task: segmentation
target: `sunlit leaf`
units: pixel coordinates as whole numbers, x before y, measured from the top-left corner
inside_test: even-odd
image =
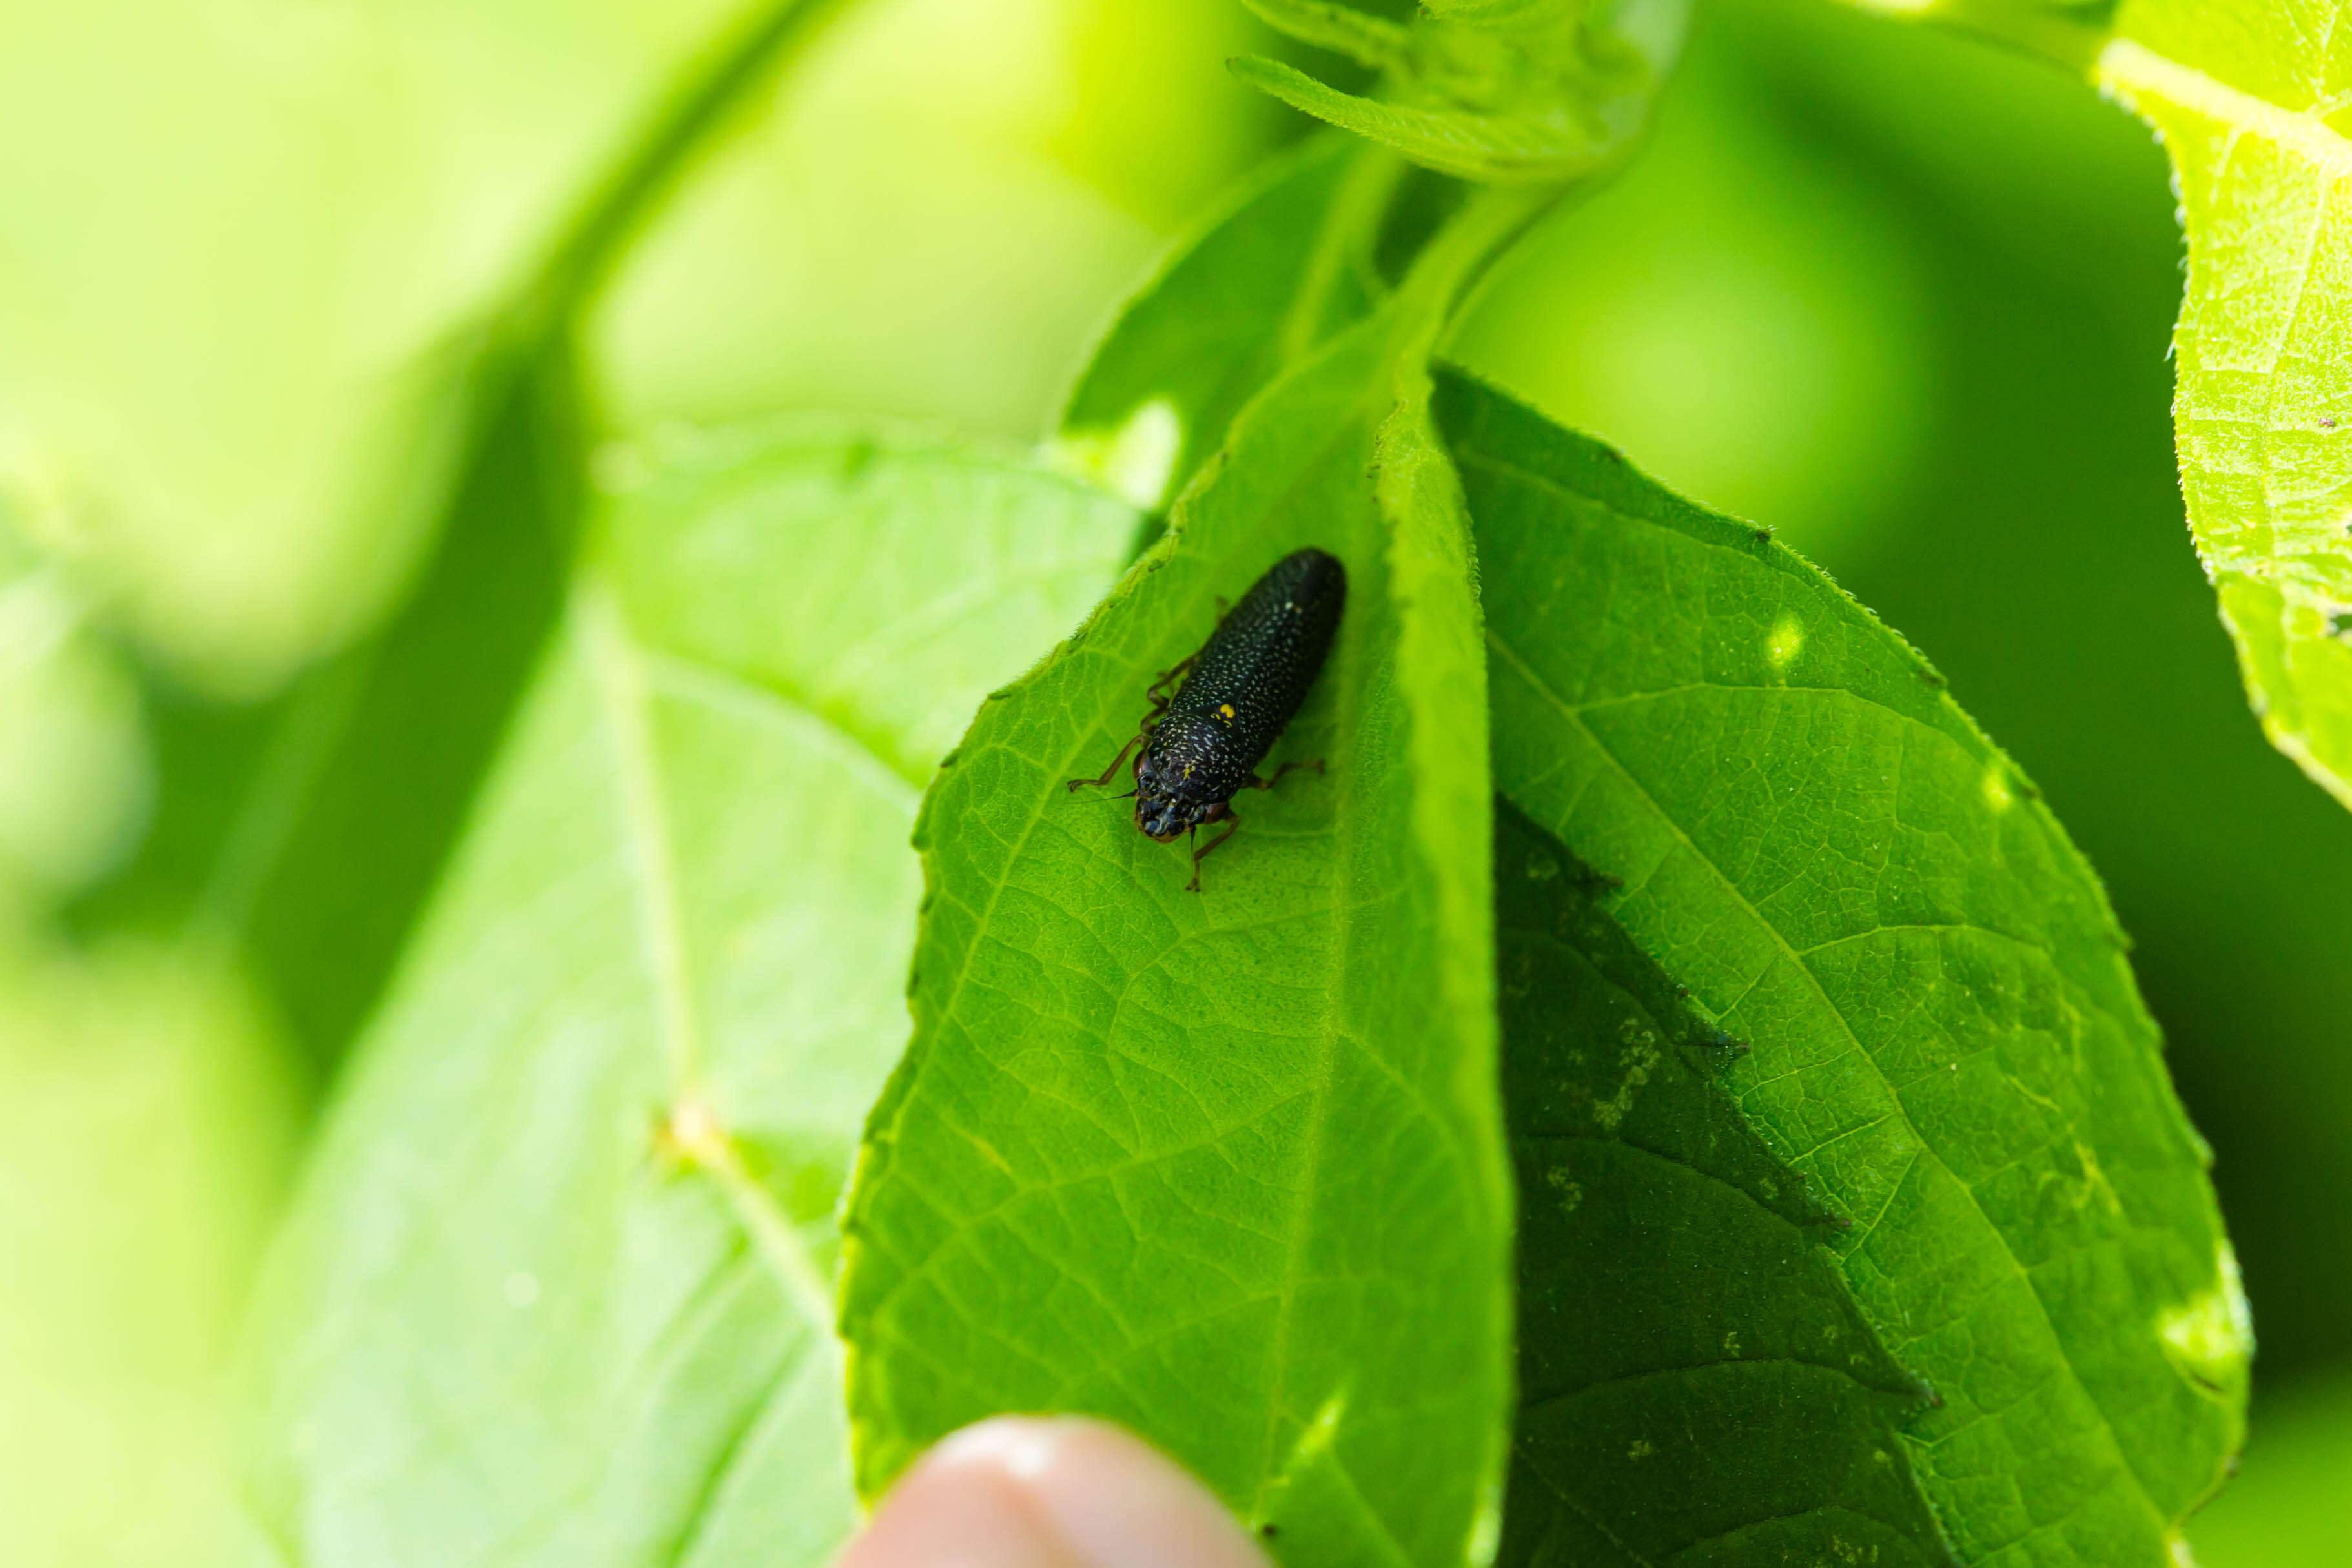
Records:
[[[2173,158],[2189,240],[2189,277],[2174,343],[2176,438],[2189,521],[2238,649],[2250,695],[2271,739],[2348,807],[2352,799],[2352,320],[2341,304],[2352,268],[2352,218],[2345,209],[2352,152],[2339,91],[2344,68],[2324,29],[2315,32],[2283,13],[2146,2],[2123,6],[2094,78],[2151,120]]]
[[[1508,1392],[1507,1187],[1494,1081],[1483,694],[1458,495],[1422,431],[1412,365],[1428,328],[1391,307],[1280,380],[1240,418],[1209,476],[1179,502],[1171,528],[1083,630],[1034,674],[989,702],[926,801],[918,834],[929,883],[913,980],[916,1039],[873,1117],[849,1217],[845,1313],[860,1490],[877,1493],[932,1439],[997,1409],[1087,1410],[1129,1423],[1192,1467],[1289,1563],[1456,1563],[1481,1558],[1495,1528]],[[1102,768],[1144,716],[1146,686],[1206,638],[1217,612],[1277,558],[1307,544],[1337,553],[1350,577],[1339,641],[1307,705],[1270,759],[1322,758],[1328,768],[1236,802],[1245,825],[1187,893],[1185,854],[1139,836],[1125,806],[1064,785]]]
[[[982,692],[1021,668],[1108,585],[1135,524],[1129,508],[1014,463],[948,445],[791,428],[700,440],[656,456],[651,477],[613,503],[608,538],[530,690],[523,719],[329,1124],[256,1326],[263,1444],[252,1491],[261,1530],[286,1561],[315,1567],[401,1562],[823,1563],[853,1523],[832,1318],[833,1218],[862,1117],[905,1038],[904,982],[920,883],[905,843],[921,782]]]

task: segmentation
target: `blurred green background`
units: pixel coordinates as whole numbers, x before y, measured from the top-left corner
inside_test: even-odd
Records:
[[[61,936],[54,910],[127,853],[152,803],[141,666],[232,696],[265,693],[382,605],[409,549],[359,492],[369,432],[410,355],[481,305],[729,0],[110,0],[63,7],[0,4],[0,1509],[15,1563],[187,1563],[226,1535],[234,1398],[224,1374],[245,1288],[320,1092],[216,952],[165,931]],[[2261,1336],[2255,1435],[2243,1478],[2191,1532],[2207,1568],[2343,1563],[2352,1526],[2352,821],[2261,741],[2182,525],[2166,414],[2181,252],[2163,157],[2141,126],[2048,68],[1945,36],[1792,0],[1705,4],[1648,154],[1623,181],[1551,222],[1485,293],[1455,355],[1700,499],[1775,527],[1937,659],[1962,700],[2032,774],[2111,884],[2184,1095],[2210,1141]],[[1305,127],[1231,82],[1222,60],[1259,40],[1232,0],[866,0],[783,91],[758,105],[638,250],[593,330],[594,367],[614,430],[795,407],[887,414],[1032,440],[1118,298],[1250,162]]]

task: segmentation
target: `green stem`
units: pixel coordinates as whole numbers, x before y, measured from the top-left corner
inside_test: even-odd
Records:
[[[1406,359],[1422,369],[1465,298],[1510,245],[1561,200],[1570,187],[1562,183],[1535,186],[1498,185],[1475,187],[1464,204],[1417,254],[1399,292],[1403,329],[1411,344]]]
[[[641,130],[626,141],[631,151],[586,194],[525,287],[523,311],[550,325],[572,319],[596,298],[635,235],[674,186],[684,168],[708,145],[710,131],[772,72],[804,52],[851,0],[773,0],[751,9],[739,24],[709,45],[684,68]]]
[[[1335,291],[1348,268],[1369,256],[1374,235],[1407,167],[1402,158],[1384,146],[1360,141],[1346,172],[1327,210],[1306,266],[1298,292],[1285,314],[1277,335],[1281,364],[1297,364],[1324,339]]]

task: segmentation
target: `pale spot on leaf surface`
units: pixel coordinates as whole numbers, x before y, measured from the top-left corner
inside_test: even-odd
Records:
[[[2224,1241],[2217,1253],[2215,1282],[2212,1289],[2166,1312],[2159,1321],[2159,1333],[2168,1356],[2182,1373],[2203,1386],[2226,1390],[2243,1385],[2253,1346],[2252,1321],[2234,1250]]]
[[[1997,812],[2005,811],[2014,804],[2015,797],[2000,765],[1987,768],[1983,777],[1982,790],[1986,802]]]
[[[1654,1033],[1629,1018],[1620,1032],[1625,1046],[1621,1061],[1625,1075],[1611,1099],[1595,1103],[1592,1118],[1602,1130],[1613,1132],[1631,1111],[1641,1088],[1647,1083],[1661,1057]]]
[[[1157,397],[1140,405],[1116,429],[1068,434],[1048,444],[1044,456],[1050,466],[1098,486],[1139,508],[1154,509],[1164,501],[1183,442],[1182,421],[1173,402]]]

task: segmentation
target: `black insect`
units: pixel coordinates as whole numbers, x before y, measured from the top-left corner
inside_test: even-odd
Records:
[[[1231,810],[1231,798],[1243,789],[1267,789],[1294,768],[1323,771],[1323,761],[1286,762],[1269,779],[1255,771],[1297,712],[1327,658],[1344,605],[1347,578],[1340,561],[1324,551],[1307,548],[1277,561],[1223,617],[1202,649],[1157,678],[1148,695],[1153,705],[1141,727],[1098,778],[1069,780],[1069,789],[1108,784],[1131,750],[1143,747],[1135,765],[1136,827],[1162,844],[1205,824],[1225,820],[1233,824],[1206,846],[1194,849],[1190,892],[1200,888],[1200,862],[1239,830],[1241,819]],[[1184,678],[1171,699],[1163,690],[1178,677]]]

